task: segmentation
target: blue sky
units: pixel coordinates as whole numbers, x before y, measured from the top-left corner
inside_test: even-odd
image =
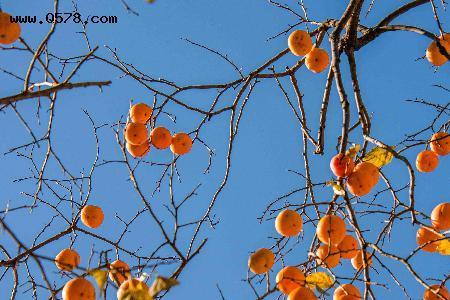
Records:
[[[292,16],[262,0],[198,1],[160,1],[150,6],[143,1],[129,1],[139,16],[127,13],[119,1],[98,0],[94,1],[79,1],[78,8],[82,15],[118,15],[118,24],[87,25],[91,45],[100,47],[97,55],[112,58],[105,45],[116,49],[120,57],[153,77],[162,77],[180,84],[221,83],[236,79],[236,72],[219,58],[187,43],[179,38],[188,38],[225,53],[246,73],[251,72],[272,56],[285,48],[287,35],[269,42],[265,40],[297,21]],[[301,131],[274,80],[267,80],[258,84],[247,106],[236,141],[230,180],[213,211],[220,222],[214,230],[207,228],[201,235],[210,237],[202,253],[192,261],[180,278],[181,284],[167,295],[167,299],[220,299],[217,283],[227,299],[253,299],[252,289],[245,283],[248,253],[258,248],[271,246],[276,233],[272,221],[259,223],[257,219],[270,201],[292,189],[304,186],[304,180],[286,170],[291,169],[303,172]],[[395,144],[407,134],[422,129],[434,118],[436,111],[404,100],[421,98],[440,104],[448,104],[449,94],[431,85],[440,84],[449,87],[449,65],[436,71],[424,60],[415,60],[423,55],[430,40],[415,33],[386,33],[356,54],[363,98],[373,118],[372,135],[388,144]],[[53,137],[54,146],[66,165],[76,174],[88,170],[95,154],[95,146],[89,121],[81,109],[86,109],[98,124],[112,124],[127,113],[131,99],[151,103],[153,95],[130,79],[122,78],[119,72],[98,62],[85,64],[73,81],[112,80],[113,84],[101,93],[95,88],[73,90],[61,93],[58,97]],[[212,119],[203,133],[203,138],[216,150],[210,175],[201,174],[208,162],[208,153],[200,144],[195,144],[191,153],[179,161],[182,183],[175,186],[175,196],[181,198],[198,184],[202,183],[197,196],[183,213],[183,220],[188,221],[200,217],[223,176],[228,135],[228,114]],[[123,229],[115,214],[130,219],[142,206],[127,177],[127,170],[118,164],[98,168],[94,175],[94,187],[90,203],[102,206],[106,215],[105,223],[96,232],[112,239]],[[17,206],[30,203],[21,191],[34,192],[34,185],[32,181],[12,182],[16,179],[30,174],[28,161],[13,154],[0,158],[1,206]],[[428,214],[439,202],[448,202],[450,157],[442,158],[438,169],[432,174],[417,174],[416,200],[418,209]],[[340,132],[341,114],[337,93],[332,91],[326,135],[326,152],[322,157],[310,154],[313,182],[323,182],[332,178],[327,163],[336,152],[335,143]],[[315,137],[318,127],[319,113],[326,74],[313,74],[305,69],[299,69],[297,76],[304,98],[308,121]],[[5,220],[28,245],[55,213],[40,206],[31,214],[25,211],[8,214]],[[77,24],[61,24],[48,46],[58,57],[69,57],[88,53]],[[11,109],[0,115],[1,132],[0,153],[29,141],[30,137]],[[142,218],[132,226],[124,242],[133,250],[141,246],[143,253],[158,243],[160,238],[154,223],[146,218]],[[449,274],[448,258],[435,254],[419,253],[412,262],[424,278],[442,279]],[[385,249],[406,256],[415,246],[415,229],[406,221],[397,224]],[[12,14],[44,16],[53,9],[51,1],[1,1],[2,9]],[[316,20],[340,17],[347,1],[305,1],[310,18]],[[175,132],[194,130],[200,116],[171,105],[169,111],[178,117],[175,125],[168,117],[161,117],[158,123]],[[426,5],[400,18],[398,23],[421,26],[433,32],[438,32],[430,7]],[[0,51],[0,67],[24,76],[31,56],[19,52]],[[115,142],[112,130],[107,126],[99,131],[101,160],[120,159],[120,150]],[[404,299],[403,293],[381,267],[374,263],[382,275],[373,274],[374,280],[388,285],[389,289],[374,288],[380,299]],[[45,133],[48,103],[43,99],[42,124],[37,124],[34,118],[36,106],[35,99],[18,104],[19,110],[39,134]],[[383,259],[408,289],[413,299],[419,299],[423,289],[400,264]],[[305,260],[314,229],[309,223],[304,228],[304,238],[286,258],[287,264],[298,264]],[[361,22],[369,26],[406,1],[377,0],[371,14]],[[50,26],[44,25],[22,25],[22,37],[35,49]],[[148,196],[152,193],[161,168],[140,166],[138,175]],[[100,250],[109,247],[80,234],[74,245],[86,265],[91,247]],[[398,188],[408,183],[407,171],[401,162],[395,161],[384,170]],[[22,82],[0,72],[2,97],[20,92]],[[182,96],[182,100],[206,107],[215,93],[193,92]],[[170,220],[163,206],[169,201],[165,185],[151,200],[156,210]],[[43,249],[39,253],[52,256],[71,244],[69,238],[63,238]],[[383,226],[382,216],[361,218],[362,228],[373,231]],[[151,161],[166,162],[171,159],[170,151],[152,151],[148,154]],[[38,242],[64,229],[64,223],[57,219]],[[51,262],[45,268],[59,287],[64,281]],[[351,276],[353,271],[346,260],[336,271],[341,276]],[[296,57],[288,55],[276,65],[279,70],[296,62]],[[327,201],[332,195],[330,188],[318,188],[316,197]],[[16,249],[6,234],[1,232],[0,241],[15,253]],[[11,277],[9,273],[0,283],[1,291],[10,291]],[[390,206],[393,200],[386,192],[376,202]],[[412,161],[422,148],[413,148],[403,154]],[[52,162],[48,175],[60,176],[58,167]],[[351,89],[347,67],[343,67],[346,89]],[[349,140],[362,143],[360,131],[355,131]],[[178,240],[182,248],[186,250],[189,234]],[[60,11],[72,11],[72,4],[65,0]],[[26,286],[19,290],[18,299],[30,299],[30,294],[23,294]],[[303,200],[303,194],[298,194],[288,203],[297,203]],[[450,21],[447,13],[440,11],[444,25]],[[132,265],[137,263],[122,253],[120,257]],[[352,124],[357,116],[352,98]],[[42,74],[36,73],[32,80],[42,80]],[[426,139],[432,134],[429,130],[419,138]],[[161,276],[172,269],[161,268]],[[288,81],[282,80],[292,96]],[[113,297],[113,289],[109,288],[108,299]],[[34,154],[42,157],[44,148]],[[367,207],[357,204],[356,209],[363,210]],[[369,239],[377,232],[366,232]],[[323,47],[329,51],[329,45],[326,40]],[[274,268],[275,273],[281,267],[278,263]],[[401,192],[402,199],[406,199],[407,193]],[[56,201],[47,193],[48,201]],[[279,297],[276,292],[270,300]],[[27,274],[22,271],[22,281]]]

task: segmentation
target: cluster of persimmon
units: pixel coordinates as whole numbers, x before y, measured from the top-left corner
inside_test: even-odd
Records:
[[[297,30],[292,32],[289,36],[288,41],[288,46],[290,50],[294,55],[299,56],[305,56],[305,64],[307,68],[311,71],[315,73],[319,73],[325,70],[329,63],[329,57],[328,53],[324,50],[315,46],[312,41],[310,34],[308,32],[301,30]]]
[[[131,121],[127,123],[124,133],[126,144],[126,148],[129,154],[136,158],[144,157],[150,150],[150,145],[160,150],[170,148],[173,153],[177,155],[183,155],[189,152],[192,146],[192,140],[188,134],[180,132],[175,134],[172,136],[169,130],[164,127],[157,127],[153,128],[149,135],[147,126],[151,123],[151,120],[153,111],[151,107],[144,103],[136,103],[130,109],[129,114]]]
[[[116,260],[108,265],[109,269],[108,278],[118,286],[117,295],[117,300],[126,299],[151,299],[149,294],[150,290],[147,284],[139,279],[135,278],[131,278],[130,268],[126,263],[120,260]],[[91,282],[82,277],[77,277],[67,282],[63,288],[62,295],[63,300],[95,300],[96,296],[95,289]]]
[[[319,241],[323,243],[316,251],[315,253],[318,264],[330,269],[336,267],[339,263],[341,258],[346,259],[350,259],[353,267],[357,271],[366,267],[364,257],[366,256],[368,266],[372,264],[372,259],[370,255],[359,248],[356,238],[351,235],[348,235],[344,220],[338,216],[329,214],[321,218],[318,223],[316,230],[316,234]]]
[[[62,271],[67,271],[71,272],[73,269],[77,268],[80,262],[80,255],[75,251],[68,248],[63,250],[55,257],[55,261],[56,267]],[[86,226],[90,228],[98,228],[103,222],[104,217],[105,217],[101,208],[97,206],[93,205],[86,205],[81,211],[81,222]]]
[[[109,279],[118,286],[117,295],[117,300],[126,299],[151,299],[149,295],[149,288],[146,283],[136,278],[131,278],[130,268],[124,261],[117,260],[109,264]],[[82,277],[76,277],[67,282],[64,287],[62,293],[62,300],[96,300],[96,293],[93,284],[88,280]]]
[[[111,281],[115,283],[119,287],[117,293],[117,299],[125,299],[127,295],[131,293],[135,296],[140,293],[148,295],[149,288],[146,283],[131,277],[131,271],[129,265],[125,262],[120,260],[116,260],[108,264],[108,275]],[[63,300],[95,300],[96,296],[95,289],[91,282],[82,277],[76,277],[66,283],[62,291],[62,296]],[[79,254],[74,249],[66,248],[59,252],[54,261],[58,269],[65,272],[71,272],[79,266],[81,259]],[[87,205],[81,210],[80,217],[83,224],[88,227],[93,229],[97,228],[103,223],[104,217],[104,213],[100,207],[93,205]],[[143,297],[138,299],[150,299],[147,295],[147,298]]]
[[[66,283],[63,289],[62,294],[64,300],[91,299],[95,299],[95,288],[89,281],[81,277],[75,278]],[[74,249],[66,248],[59,252],[55,258],[56,267],[60,270],[70,272],[77,268],[80,263],[80,256]],[[80,218],[83,224],[88,227],[94,229],[99,227],[102,223],[104,219],[104,213],[100,207],[93,205],[85,205],[80,212]]]
[[[431,229],[423,226],[418,229],[416,236],[416,240],[421,249],[427,252],[436,252],[439,241],[444,240],[444,235],[438,232],[443,231],[450,229],[450,203],[446,203],[441,203],[435,207],[432,211],[431,216]]]
[[[0,11],[0,44],[11,44],[15,42],[20,36],[21,32],[21,28],[19,24],[11,22],[11,15],[7,13],[3,12]]]
[[[441,66],[446,63],[448,59],[443,53],[445,50],[449,56],[450,54],[450,34],[447,33],[439,37],[439,42],[443,49],[442,48],[443,51],[441,51],[438,46],[436,42],[434,41],[430,44],[426,51],[426,57],[427,59],[432,65],[437,66]]]
[[[353,158],[347,155],[340,153],[333,157],[330,162],[330,167],[334,175],[338,177],[346,180],[346,186],[348,190],[352,195],[361,197],[369,193],[378,182],[379,178],[379,168],[370,162],[361,162],[355,165]]]
[[[317,265],[330,269],[336,267],[339,263],[341,258],[346,259],[350,259],[353,267],[358,271],[371,265],[372,259],[370,255],[359,248],[356,238],[348,234],[346,228],[345,221],[338,216],[329,214],[321,218],[318,223],[316,230],[316,236],[322,244],[317,249],[315,253]],[[280,270],[276,277],[276,281],[277,287],[283,294],[288,295],[288,300],[311,300],[318,299],[306,283],[305,273],[296,266],[287,266]],[[294,210],[286,209],[278,214],[275,221],[275,229],[282,237],[293,237],[299,235],[303,226],[303,222],[300,214]],[[270,250],[265,248],[261,248],[251,255],[248,262],[248,265],[251,271],[256,274],[263,274],[269,272],[275,261],[275,254]],[[334,300],[343,300],[362,299],[359,290],[351,284],[344,284],[336,289],[334,293]]]
[[[116,260],[108,265],[108,273],[109,279],[119,287],[117,293],[117,299],[124,299],[124,295],[128,293],[131,288],[134,293],[148,293],[149,288],[145,283],[131,277],[131,272],[128,264],[120,260]],[[67,282],[63,288],[62,295],[63,300],[95,300],[96,296],[95,289],[91,282],[82,277],[77,277]],[[64,249],[56,256],[55,261],[57,267],[62,271],[66,271],[70,272],[76,268],[77,268],[80,262],[80,257],[78,253],[71,249]]]
[[[431,138],[429,144],[430,150],[421,151],[418,155],[416,159],[416,168],[421,172],[430,172],[434,171],[437,167],[439,163],[439,156],[447,156],[450,152],[450,135],[445,132],[436,132]],[[449,37],[450,40],[450,34]],[[450,47],[450,41],[449,44]]]

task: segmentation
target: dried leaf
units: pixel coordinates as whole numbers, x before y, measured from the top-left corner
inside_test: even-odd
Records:
[[[386,149],[384,148],[379,147],[375,147],[368,153],[366,155],[363,159],[364,162],[369,162],[376,166],[380,168],[388,164],[392,161],[393,157],[393,154]],[[392,150],[396,148],[393,146],[389,148],[393,149]]]
[[[154,297],[160,292],[164,290],[167,290],[174,286],[179,284],[179,280],[172,278],[167,278],[160,276],[158,276],[153,283],[150,289],[150,294],[153,298]]]
[[[360,144],[353,144],[353,146],[346,151],[345,155],[351,157],[351,158],[355,158],[355,157],[359,151],[360,149]]]
[[[322,293],[332,287],[334,283],[334,281],[330,275],[328,273],[324,272],[318,272],[310,274],[306,278],[306,283],[308,287],[312,289],[315,288],[321,293]]]
[[[130,282],[130,284],[128,288],[122,295],[118,300],[153,300],[153,297],[148,290],[144,288],[144,284],[139,280],[137,281],[138,283],[137,284],[133,284],[133,282]]]
[[[107,279],[107,276],[108,272],[100,269],[96,269],[94,270],[90,270],[89,273],[95,280],[98,286],[101,293],[105,290],[106,283]]]
[[[445,239],[438,242],[437,251],[439,253],[442,255],[450,255],[450,239]]]
[[[326,182],[326,185],[332,186],[333,190],[335,194],[341,196],[345,195],[345,190],[340,184],[338,181],[331,180],[331,181]]]

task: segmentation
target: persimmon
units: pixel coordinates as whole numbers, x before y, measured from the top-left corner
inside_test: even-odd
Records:
[[[126,148],[129,154],[135,158],[139,158],[143,157],[148,154],[148,153],[150,150],[150,141],[148,140],[143,143],[144,144],[139,145],[135,145],[128,143],[126,143]]]
[[[372,189],[378,182],[379,176],[379,171],[377,167],[371,163],[367,162],[360,162],[355,168],[352,174],[348,178],[346,185],[349,192],[354,195],[361,197],[369,193]]]
[[[308,32],[301,30],[296,30],[289,35],[288,42],[288,46],[290,50],[294,55],[299,56],[303,56],[309,53],[311,50],[313,46],[312,40]]]
[[[192,140],[187,133],[176,133],[172,138],[172,142],[170,146],[171,151],[175,154],[179,155],[183,155],[187,153],[191,150],[192,144]]]
[[[445,300],[450,300],[450,296],[449,292],[445,286],[437,285],[439,284],[435,284],[430,286],[432,288],[426,290],[423,296],[423,300],[443,300],[434,293],[435,292],[441,296],[444,297]]]
[[[436,132],[431,138],[430,145],[430,149],[434,152],[439,155],[444,156],[450,153],[450,134],[449,134],[445,132]]]
[[[269,271],[273,265],[275,261],[275,256],[271,250],[264,248],[260,248],[262,249],[259,249],[249,257],[248,264],[248,266],[253,273],[257,274],[261,274],[265,273]]]
[[[278,233],[283,236],[288,237],[295,236],[299,234],[302,228],[303,224],[300,214],[293,210],[286,209],[279,213],[275,221],[275,227]]]
[[[323,49],[314,47],[307,55],[305,60],[305,64],[307,68],[311,71],[315,73],[319,73],[325,70],[327,67],[329,63],[329,58],[328,53],[324,50]]]
[[[110,280],[114,282],[119,286],[126,280],[127,280],[130,275],[130,268],[127,263],[124,262],[120,260],[117,260],[109,264],[109,276]]]
[[[364,261],[364,250],[358,250],[358,252],[356,256],[351,259],[351,263],[354,269],[358,271],[363,268],[370,267],[372,263],[372,255],[371,255],[367,252],[365,252],[366,253],[367,265],[365,261]]]
[[[86,205],[81,211],[81,220],[84,225],[91,228],[98,228],[102,223],[104,219],[104,214],[102,210],[99,206],[91,205]]]
[[[89,281],[82,277],[78,277],[70,280],[64,286],[62,292],[62,300],[96,300],[96,295],[94,286]]]
[[[171,134],[169,130],[163,127],[157,127],[152,130],[150,134],[151,140],[152,145],[156,148],[159,149],[164,149],[168,148],[171,144],[172,142],[172,138]]]
[[[316,259],[318,264],[331,269],[335,267],[339,264],[340,260],[340,252],[338,248],[336,246],[332,245],[330,246],[326,244],[324,244],[319,247],[316,251]]]
[[[56,266],[59,270],[66,271],[71,271],[77,267],[79,267],[78,266],[80,262],[80,257],[78,253],[72,249],[66,248],[59,252],[55,258],[55,262]]]
[[[309,288],[305,287],[298,287],[290,293],[289,294],[287,300],[316,300],[318,299],[315,295]]]
[[[420,227],[422,228],[419,228],[416,234],[416,241],[419,247],[423,250],[427,252],[436,252],[438,243],[438,240],[442,239],[443,235],[436,233],[429,229],[425,227]],[[435,242],[432,241],[437,241]]]
[[[450,203],[441,203],[434,208],[431,214],[431,220],[433,227],[437,230],[445,230],[450,229]]]
[[[360,299],[361,298],[361,294],[358,288],[351,284],[343,284],[335,289],[333,296],[333,300],[343,300],[344,298],[344,296],[352,296],[356,298],[356,299]]]
[[[11,15],[9,14],[4,12],[0,12],[0,44],[10,44],[14,42],[20,37],[21,29],[19,23],[14,23],[10,21]]]
[[[362,162],[358,164],[357,164],[354,170],[355,173],[357,171],[362,172],[368,174],[369,179],[370,177],[370,182],[373,188],[378,182],[379,178],[379,171],[378,167],[373,164],[369,162]]]
[[[357,255],[359,247],[358,245],[358,241],[351,235],[346,235],[343,240],[339,243],[338,248],[340,252],[340,256],[345,259],[351,259]]]
[[[151,107],[144,103],[137,103],[132,106],[129,111],[130,117],[133,123],[137,123],[144,124],[148,123],[152,115],[153,111]]]
[[[299,268],[292,266],[287,266],[278,272],[276,279],[277,288],[283,293],[287,295],[295,289],[301,286],[305,286],[305,274]]]
[[[416,162],[416,168],[421,172],[431,172],[436,169],[439,163],[439,159],[438,155],[434,152],[430,150],[425,150],[421,152],[417,155]]]
[[[339,217],[335,215],[326,215],[319,220],[316,230],[317,237],[322,243],[327,244],[338,245],[344,238],[346,234],[346,226],[344,220]]]
[[[140,145],[144,143],[148,140],[148,132],[147,128],[144,124],[136,123],[128,123],[125,129],[125,138],[127,142],[133,145]]]
[[[436,66],[440,66],[444,64],[448,61],[448,58],[444,55],[443,55],[438,47],[437,43],[434,40],[429,46],[426,51],[426,57],[429,62],[433,65]],[[447,34],[443,36],[445,37],[440,37],[439,40],[441,44],[447,52],[448,53],[450,54],[450,38],[448,34]]]
[[[339,153],[332,158],[330,162],[330,167],[334,175],[338,177],[344,177],[348,176],[352,173],[355,166],[354,162],[352,158],[341,153]]]
[[[122,283],[117,291],[117,299],[146,299],[150,298],[149,295],[149,289],[148,285],[144,282],[138,279],[134,278],[126,280]]]

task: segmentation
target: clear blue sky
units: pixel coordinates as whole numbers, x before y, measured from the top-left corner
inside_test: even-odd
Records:
[[[116,48],[120,57],[153,77],[162,77],[182,85],[227,82],[236,78],[235,70],[215,56],[181,41],[182,37],[200,42],[229,55],[246,74],[286,47],[286,35],[267,43],[266,39],[296,22],[292,16],[262,0],[230,1],[193,0],[187,1],[158,0],[151,6],[141,0],[128,1],[140,16],[126,13],[119,0],[98,0],[77,2],[82,15],[118,15],[118,24],[87,26],[91,45],[100,47],[99,55],[111,58],[104,45]],[[215,229],[202,232],[210,238],[203,251],[188,267],[180,278],[181,284],[170,292],[166,299],[221,299],[215,284],[220,286],[227,300],[253,299],[252,290],[245,282],[248,254],[255,249],[272,245],[271,237],[276,235],[272,220],[259,224],[257,219],[270,201],[293,188],[304,186],[304,180],[286,171],[292,169],[303,172],[301,133],[294,117],[273,80],[266,80],[258,85],[248,105],[234,149],[231,177],[213,212],[221,222]],[[388,33],[357,53],[362,94],[373,119],[373,136],[393,145],[407,135],[429,124],[436,114],[433,110],[416,104],[406,103],[406,99],[422,98],[440,104],[447,104],[450,94],[431,86],[439,83],[450,88],[448,64],[435,73],[425,60],[415,60],[423,55],[430,40],[412,33]],[[75,175],[88,169],[94,156],[95,146],[89,122],[81,109],[87,109],[97,124],[112,124],[126,113],[131,99],[150,103],[153,95],[131,80],[120,78],[120,73],[100,63],[90,63],[83,67],[74,81],[112,80],[113,84],[100,93],[94,88],[63,92],[58,96],[53,144],[66,164]],[[202,175],[209,159],[206,150],[197,143],[192,152],[179,161],[182,183],[176,185],[175,196],[181,198],[199,183],[203,183],[198,195],[184,213],[185,222],[200,217],[223,176],[225,148],[228,138],[228,114],[211,121],[203,137],[216,151],[211,175]],[[117,164],[96,169],[90,203],[103,206],[106,216],[105,222],[97,232],[114,240],[121,231],[123,225],[114,217],[116,213],[128,220],[143,206],[127,179],[127,169]],[[16,179],[30,174],[28,161],[13,154],[0,158],[0,202],[2,209],[9,203],[13,207],[29,203],[30,199],[23,196],[21,191],[34,192],[34,184],[30,181],[11,183]],[[417,174],[416,200],[418,209],[428,214],[437,203],[449,201],[449,176],[450,158],[446,157],[433,174]],[[332,91],[326,135],[326,155],[311,156],[313,182],[322,182],[332,178],[327,163],[336,152],[334,145],[340,132],[341,116],[337,93]],[[298,73],[299,84],[303,93],[309,125],[316,136],[319,113],[326,73],[315,75],[302,68]],[[26,212],[10,213],[5,219],[27,245],[31,245],[34,238],[55,213],[40,206],[31,215]],[[61,57],[74,56],[87,53],[78,25],[62,24],[58,28],[49,45],[53,53]],[[30,137],[11,109],[0,116],[1,133],[0,154],[20,144],[29,142]],[[131,229],[125,240],[129,248],[136,249],[140,246],[142,255],[159,242],[160,238],[154,223],[142,217]],[[421,252],[412,262],[424,278],[443,278],[450,272],[448,257]],[[407,255],[415,246],[415,231],[407,220],[398,224],[385,248],[401,255]],[[2,9],[12,14],[44,16],[52,10],[52,1],[1,1]],[[316,20],[339,17],[347,1],[305,1],[310,18]],[[171,105],[170,112],[177,115],[177,124],[162,116],[159,122],[173,131],[192,131],[200,117]],[[438,32],[430,6],[426,5],[398,19],[398,23],[421,26],[433,32]],[[24,76],[30,56],[19,52],[0,51],[0,67]],[[373,274],[373,280],[389,285],[389,290],[374,288],[380,299],[404,299],[403,293],[376,262],[375,267],[382,275]],[[107,126],[99,132],[101,142],[101,159],[120,159],[120,152],[111,130]],[[422,288],[400,264],[384,259],[409,290],[413,299],[421,299]],[[310,224],[304,227],[305,236],[287,258],[287,264],[297,264],[305,260],[314,229]],[[376,0],[373,12],[361,22],[372,26],[385,14],[406,1]],[[45,131],[47,100],[43,101],[43,125],[39,126],[34,119],[35,99],[18,104],[19,109],[39,134]],[[35,49],[50,25],[22,25],[22,37]],[[102,250],[108,246],[80,234],[74,246],[82,257],[82,264],[86,265],[91,247]],[[144,166],[138,172],[146,194],[150,196],[159,175],[160,168]],[[399,188],[408,183],[407,170],[396,160],[384,170]],[[0,96],[18,93],[24,84],[20,81],[0,72]],[[38,252],[52,257],[71,243],[67,236]],[[165,186],[151,201],[157,211],[168,216],[162,205],[169,202]],[[191,103],[208,102],[215,93],[188,93],[183,99]],[[367,230],[381,228],[383,219],[378,218],[361,218],[362,227]],[[171,157],[169,151],[150,151],[149,160],[166,163]],[[11,277],[9,273],[0,283],[1,299],[10,293]],[[51,262],[45,266],[58,287],[64,282]],[[64,222],[58,221],[37,241],[41,241],[64,228]],[[348,260],[335,270],[339,275],[350,276],[353,271]],[[333,195],[329,188],[318,188],[316,198],[327,200]],[[288,54],[277,67],[296,64],[296,57]],[[0,241],[15,253],[15,249],[10,239],[2,231]],[[393,199],[386,193],[378,198],[377,203],[391,206]],[[413,162],[419,150],[414,148],[404,154]],[[18,299],[30,299],[30,294],[23,294],[28,285],[19,289]],[[72,11],[71,1],[63,1],[61,11]],[[359,131],[350,136],[353,142],[362,142]],[[343,71],[347,89],[351,88],[346,66]],[[444,25],[450,21],[448,14],[440,11]],[[121,253],[120,258],[133,265],[137,263]],[[60,170],[52,163],[48,177]],[[289,203],[301,202],[304,194],[300,194]],[[357,118],[352,100],[352,124]],[[178,242],[186,249],[187,235]],[[37,72],[32,80],[43,80]],[[367,232],[369,239],[378,232]],[[406,199],[408,193],[402,192],[401,199]],[[114,298],[110,287],[108,299]],[[275,273],[281,267],[278,263],[274,268]],[[420,137],[429,138],[430,131]],[[47,193],[48,201],[56,201]],[[357,211],[367,207],[356,205]],[[26,273],[22,270],[21,277],[24,281]],[[270,299],[279,297],[277,292]]]

